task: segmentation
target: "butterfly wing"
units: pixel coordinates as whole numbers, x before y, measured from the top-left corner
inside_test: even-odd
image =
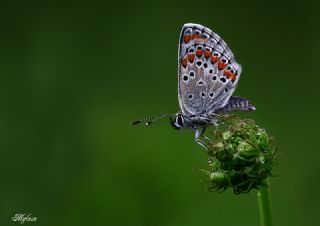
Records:
[[[227,44],[215,33],[209,29],[201,25],[188,23],[183,26],[180,36],[179,46],[178,67],[178,93],[179,105],[182,112],[185,116],[199,115],[205,112],[210,115],[213,115],[217,109],[224,107],[228,102],[230,97],[234,91],[240,78],[241,70],[241,66],[235,61],[234,56]]]

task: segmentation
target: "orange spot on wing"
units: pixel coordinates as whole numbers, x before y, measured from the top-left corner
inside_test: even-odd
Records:
[[[224,70],[224,76],[227,76],[229,79],[231,76],[231,72],[227,70]]]
[[[191,35],[185,35],[184,38],[184,43],[188,43],[191,39],[192,38]]]
[[[181,63],[185,68],[187,65],[187,57],[183,58],[183,59]]]
[[[211,62],[214,63],[218,62],[219,61],[219,57],[213,56],[211,58]]]
[[[231,80],[234,81],[235,81],[237,76],[234,74],[232,74]]]
[[[192,37],[192,39],[200,39],[200,37],[201,39],[200,34],[193,34]]]
[[[231,73],[230,71],[230,76],[227,77],[232,79],[233,77],[236,78],[236,74],[235,73]]]
[[[196,41],[200,41],[207,42],[208,40],[208,38],[204,38],[199,35],[200,34],[193,34],[191,39]]]
[[[207,58],[211,56],[212,54],[213,53],[209,51],[205,51],[205,57]]]
[[[188,59],[192,64],[193,60],[194,62],[195,54],[188,54]]]
[[[196,53],[197,56],[200,57],[202,56],[203,52],[203,50],[197,50]]]
[[[222,62],[221,61],[218,65],[218,69],[221,70],[223,69],[228,65]]]

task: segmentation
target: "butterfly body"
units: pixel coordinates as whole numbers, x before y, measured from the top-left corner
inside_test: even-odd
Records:
[[[234,111],[251,111],[256,109],[246,98],[231,96],[236,88],[241,75],[241,66],[237,63],[231,50],[221,37],[208,28],[198,24],[188,23],[183,26],[180,34],[178,56],[178,98],[180,110],[171,121],[171,125],[176,129],[192,129],[195,133],[196,141],[201,144],[199,138],[203,133],[207,127],[219,124],[218,123],[217,115]],[[162,118],[171,115],[161,115],[161,116],[138,121],[136,122],[141,122],[148,121],[147,125],[158,118]]]

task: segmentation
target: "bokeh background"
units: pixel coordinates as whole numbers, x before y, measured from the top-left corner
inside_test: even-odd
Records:
[[[240,115],[254,120],[277,138],[280,153],[278,166],[274,172],[276,176],[270,180],[272,194],[275,225],[319,225],[320,203],[319,96],[320,6],[319,2],[295,1],[186,1],[92,1],[46,2],[18,1],[2,2],[0,17],[0,135],[0,225],[13,225],[11,218],[17,213],[29,213],[38,218],[37,222],[31,222],[27,225],[87,225],[134,226],[259,225],[256,192],[236,197],[231,190],[221,194],[208,192],[200,181],[201,175],[191,170],[195,168],[206,168],[206,155],[194,141],[193,134],[188,131],[180,133],[170,128],[167,119],[147,128],[129,126],[132,120],[159,113],[174,113],[178,111],[177,92],[177,47],[180,30],[185,22],[199,23],[210,27],[225,39],[244,68],[242,77],[235,94],[249,98],[257,107],[257,111]]]

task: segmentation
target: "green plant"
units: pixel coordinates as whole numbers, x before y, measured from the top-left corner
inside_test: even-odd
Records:
[[[207,149],[209,170],[199,170],[208,176],[208,183],[207,188],[211,191],[215,191],[222,192],[231,187],[235,194],[245,194],[254,189],[258,189],[258,197],[261,215],[261,222],[263,226],[271,226],[271,209],[268,179],[269,176],[272,176],[272,170],[276,163],[276,145],[274,139],[265,130],[261,128],[252,119],[241,119],[239,116],[225,116],[221,123],[212,131],[208,132],[207,137],[203,136],[202,141],[205,145]]]

